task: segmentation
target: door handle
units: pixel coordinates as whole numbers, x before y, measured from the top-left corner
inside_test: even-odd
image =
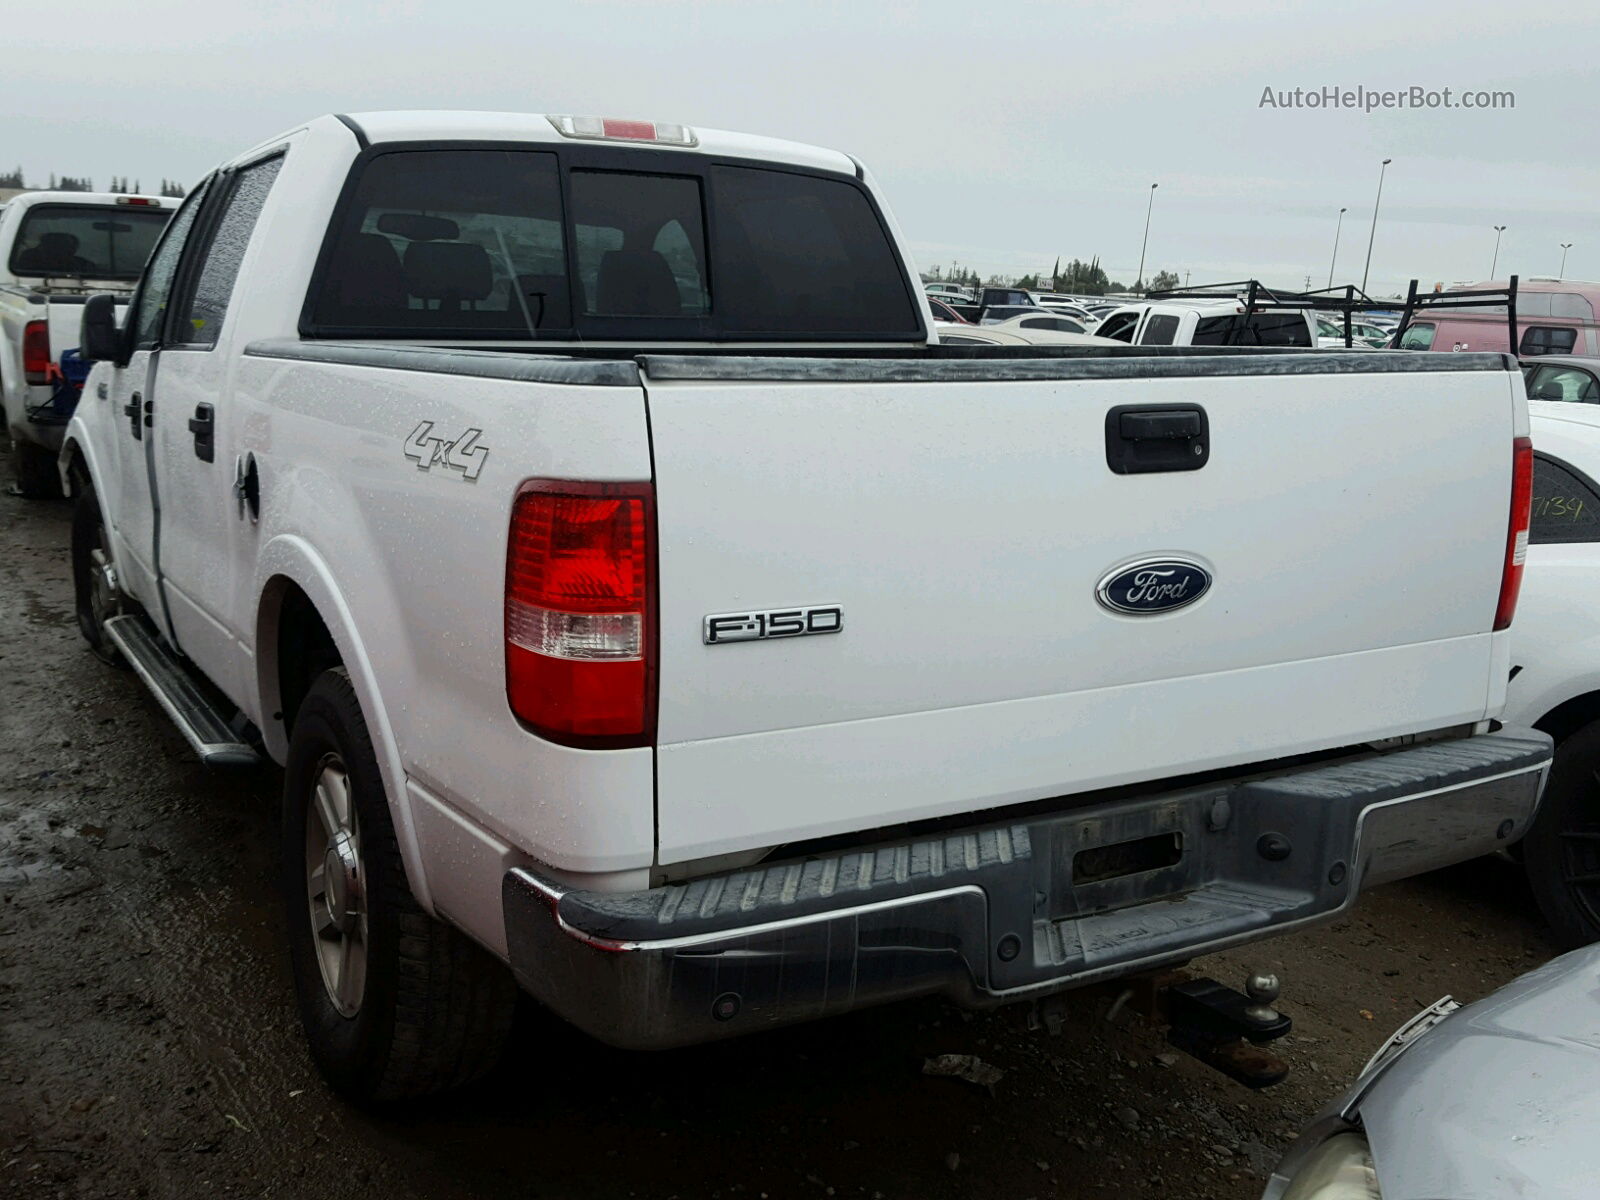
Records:
[[[1119,474],[1191,471],[1201,469],[1208,462],[1210,447],[1208,418],[1204,409],[1197,406],[1119,405],[1107,412],[1105,423],[1105,442],[1108,467]]]
[[[194,416],[188,422],[188,427],[193,437],[194,450],[197,457],[202,461],[209,463],[214,461],[215,448],[214,437],[214,407],[208,403],[199,403],[196,408]]]
[[[135,392],[130,395],[130,401],[122,406],[123,414],[129,418],[132,435],[136,439],[142,439],[141,422],[141,393]]]

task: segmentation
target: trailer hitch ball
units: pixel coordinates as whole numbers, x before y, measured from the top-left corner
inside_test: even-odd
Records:
[[[1281,986],[1279,978],[1271,972],[1253,972],[1247,976],[1244,989],[1252,1004],[1243,1011],[1246,1018],[1262,1026],[1272,1025],[1279,1020],[1280,1014],[1272,1006],[1280,994]]]

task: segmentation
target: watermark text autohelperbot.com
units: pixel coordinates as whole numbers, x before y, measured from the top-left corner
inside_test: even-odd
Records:
[[[1366,112],[1400,109],[1513,109],[1517,106],[1515,92],[1508,90],[1433,88],[1415,85],[1397,89],[1379,90],[1363,87],[1349,88],[1333,87],[1280,89],[1266,86],[1257,102],[1260,109],[1339,109]]]

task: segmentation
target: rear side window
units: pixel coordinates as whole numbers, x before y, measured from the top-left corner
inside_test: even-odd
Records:
[[[72,277],[102,279],[136,279],[174,210],[155,206],[40,204],[29,208],[18,225],[9,266],[12,274],[21,277]]]
[[[268,195],[282,165],[282,155],[243,168],[234,176],[226,204],[215,226],[205,256],[186,302],[180,306],[170,334],[174,343],[210,347],[217,342],[246,249]]]
[[[1179,317],[1169,314],[1159,314],[1149,317],[1139,342],[1146,345],[1172,345],[1179,326]]]
[[[1585,370],[1567,367],[1545,366],[1529,373],[1527,380],[1529,399],[1581,403],[1600,403],[1600,391],[1597,387],[1595,376]]]
[[[1520,343],[1519,352],[1525,355],[1566,354],[1571,353],[1576,342],[1576,330],[1572,328],[1533,326],[1523,332]]]
[[[923,321],[886,231],[865,193],[853,183],[758,167],[704,166],[693,158],[622,151],[572,167],[564,184],[558,154],[546,151],[457,149],[389,152],[359,163],[322,257],[301,327],[306,335],[524,339],[546,337],[693,339],[831,336],[916,340]],[[631,170],[632,162],[668,170]]]
[[[1536,544],[1586,542],[1600,540],[1600,499],[1593,482],[1565,463],[1543,454],[1535,454],[1530,531],[1530,541]]]
[[[1106,317],[1096,331],[1099,336],[1131,343],[1138,320],[1138,313],[1123,313]]]

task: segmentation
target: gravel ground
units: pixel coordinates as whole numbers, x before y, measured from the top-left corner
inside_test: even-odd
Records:
[[[278,771],[228,775],[201,769],[133,676],[104,667],[83,649],[72,620],[67,572],[68,506],[0,496],[0,1195],[8,1197],[340,1197],[344,1200],[513,1196],[670,1198],[845,1197],[1252,1197],[1293,1131],[1349,1080],[1393,1027],[1444,992],[1474,1000],[1554,954],[1515,867],[1492,859],[1374,891],[1341,923],[1200,961],[1195,968],[1237,986],[1250,967],[1277,970],[1296,1031],[1280,1045],[1294,1072],[1283,1086],[1252,1094],[1187,1058],[1171,1056],[1157,1033],[1129,1018],[1108,1022],[1103,997],[1073,997],[1061,1035],[1029,1031],[1024,1010],[971,1015],[930,1000],[708,1048],[642,1056],[611,1051],[529,1010],[504,1068],[479,1088],[384,1120],[343,1106],[320,1083],[298,1038],[272,874]],[[991,1090],[921,1073],[925,1058],[946,1053],[975,1054],[1005,1073]]]

